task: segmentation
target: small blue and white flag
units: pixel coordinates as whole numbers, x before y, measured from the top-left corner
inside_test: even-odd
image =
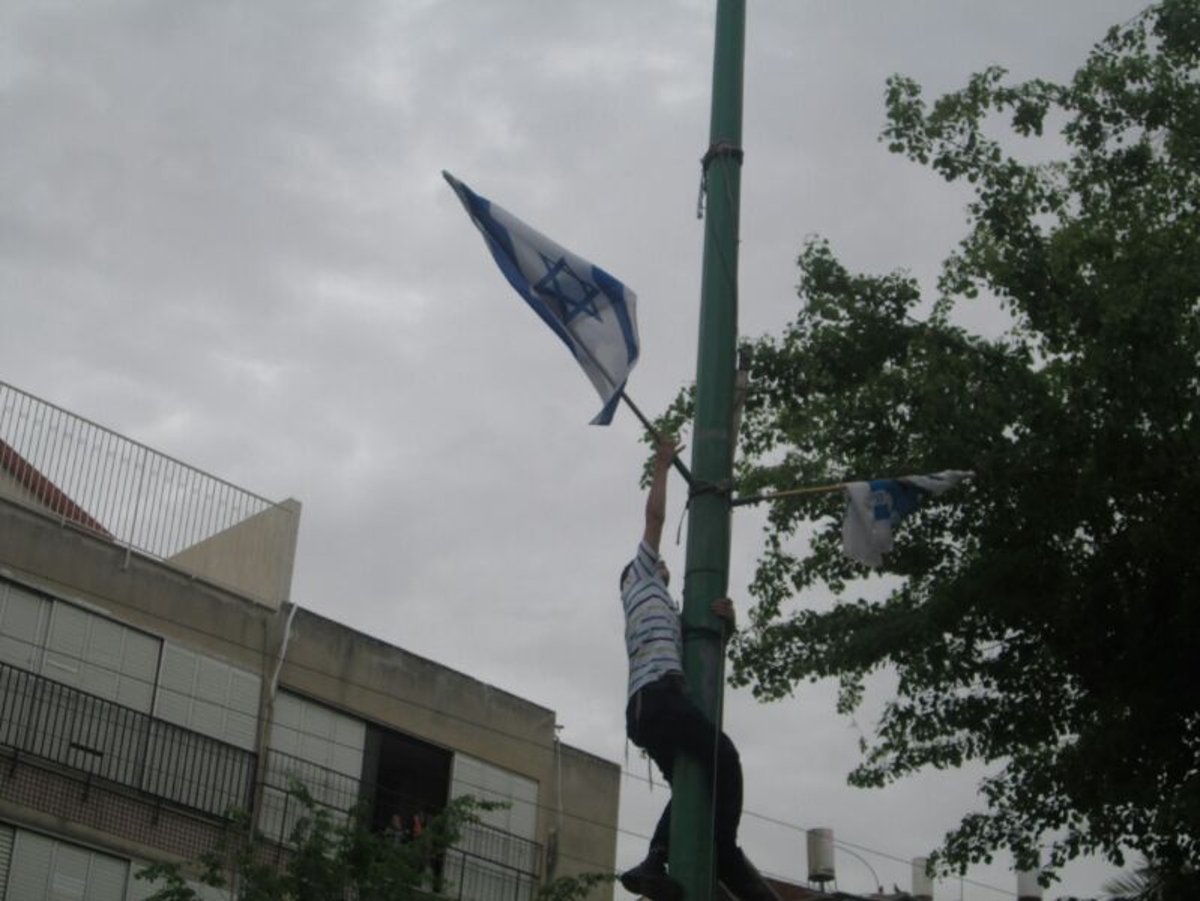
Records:
[[[940,495],[963,479],[972,475],[969,471],[950,470],[928,475],[907,476],[897,479],[880,479],[867,482],[851,482],[844,485],[848,501],[843,526],[843,550],[846,555],[868,566],[879,567],[882,563],[882,555],[893,549],[892,529],[906,516],[918,508],[927,497]]]
[[[549,327],[565,342],[605,403],[591,424],[609,425],[627,379],[639,355],[635,294],[606,272],[558,245],[503,209],[480,196],[447,172],[442,172],[482,234],[504,276]]]

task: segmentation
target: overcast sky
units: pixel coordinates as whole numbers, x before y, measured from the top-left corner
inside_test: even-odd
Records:
[[[625,656],[616,581],[642,530],[638,425],[624,410],[609,429],[588,427],[599,400],[565,349],[508,288],[440,172],[444,168],[567,247],[603,266],[636,291],[643,355],[628,389],[646,411],[658,412],[694,373],[702,232],[695,215],[701,156],[707,146],[714,3],[697,0],[391,0],[166,3],[129,0],[4,0],[0,15],[0,379],[253,491],[303,502],[295,602],[556,710],[567,742],[624,765]],[[876,273],[904,266],[928,284],[963,230],[965,194],[880,145],[885,77],[901,71],[940,93],[989,63],[1024,77],[1066,78],[1107,28],[1143,8],[1136,0],[1034,2],[750,0],[748,11],[740,284],[742,334],[776,331],[796,312],[794,257],[806,235],[824,234],[847,266]],[[835,715],[831,685],[802,686],[791,700],[760,707],[743,691],[726,691],[726,725],[741,749],[747,784],[743,844],[765,872],[804,881],[804,827],[830,826],[864,861],[839,851],[839,887],[850,892],[909,884],[908,865],[974,806],[978,773],[935,774],[871,793],[844,785],[872,709],[853,722]],[[646,786],[646,763],[631,753],[623,785],[619,866],[639,860],[666,790]],[[1014,894],[1015,880],[1004,857],[958,881],[937,884],[937,899],[995,899]],[[736,514],[730,593],[744,599],[762,526],[753,511]],[[1056,894],[1096,895],[1109,867],[1074,865]],[[681,483],[673,481],[665,557],[681,572]],[[993,311],[985,306],[965,314],[986,329]]]

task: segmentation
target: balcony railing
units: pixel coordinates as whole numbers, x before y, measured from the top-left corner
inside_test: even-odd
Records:
[[[225,818],[233,809],[251,809],[257,755],[13,665],[0,662],[0,747],[81,772],[203,814]],[[440,895],[462,901],[530,901],[540,880],[541,845],[479,822],[463,825],[459,839],[441,861]],[[277,751],[269,751],[262,791],[261,832],[283,844],[305,809],[290,791],[294,779],[304,785],[315,802],[344,817],[366,798],[388,810],[411,806],[410,800],[338,772]]]
[[[249,809],[257,755],[5,663],[0,663],[0,746],[89,774],[202,813],[223,817],[233,808]]]
[[[464,901],[530,901],[539,883],[541,846],[537,843],[482,823],[468,823],[461,826],[459,840],[446,853],[441,864],[440,895]],[[265,835],[283,842],[304,813],[304,808],[290,791],[292,780],[300,781],[316,804],[324,806],[336,816],[346,814],[362,801],[369,800],[389,811],[414,807],[414,801],[382,788],[362,783],[358,779],[275,750],[269,750],[263,790],[263,817],[260,825]]]
[[[0,381],[0,492],[30,503],[127,548],[219,581],[235,568],[212,562],[211,553],[240,553],[263,560],[279,553],[286,561],[298,514],[296,507],[277,504],[105,428]],[[207,557],[194,549],[263,514],[273,514],[269,525],[260,523],[256,535],[244,534],[210,549]],[[272,604],[284,596],[273,582],[230,585]]]

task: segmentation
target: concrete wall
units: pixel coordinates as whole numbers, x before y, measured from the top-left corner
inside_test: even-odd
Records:
[[[301,504],[290,498],[184,550],[168,561],[198,575],[231,587],[277,609],[290,595]]]
[[[591,872],[612,872],[615,866],[619,797],[621,775],[619,765],[564,744],[562,748],[562,785],[563,825],[557,836],[555,875],[570,875]],[[612,885],[593,897],[611,897]]]
[[[280,678],[280,685],[368,720],[391,725],[434,744],[461,751],[543,783],[544,793],[547,778],[553,772],[555,712],[524,700],[458,672],[388,644],[301,608],[293,621],[292,632]]]
[[[25,503],[36,504],[37,500],[30,491],[26,488],[10,473],[0,468],[0,497],[9,497]]]
[[[137,628],[187,646],[258,673],[273,650],[269,643],[276,612],[157,560],[128,553],[121,547],[42,512],[0,500],[0,567],[21,580],[68,600],[79,602]]]

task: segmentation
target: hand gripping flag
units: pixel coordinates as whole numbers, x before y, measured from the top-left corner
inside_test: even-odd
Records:
[[[882,555],[893,549],[892,528],[915,509],[928,497],[939,495],[973,473],[966,471],[951,470],[928,475],[907,476],[897,479],[881,479],[868,482],[852,482],[844,485],[848,501],[843,527],[843,550],[846,555],[868,566],[877,567],[882,564]]]
[[[635,294],[605,271],[565,249],[495,204],[480,196],[447,172],[442,172],[482,234],[500,270],[516,290],[571,351],[605,403],[591,424],[609,425],[628,376],[638,358],[639,345],[636,321]]]

